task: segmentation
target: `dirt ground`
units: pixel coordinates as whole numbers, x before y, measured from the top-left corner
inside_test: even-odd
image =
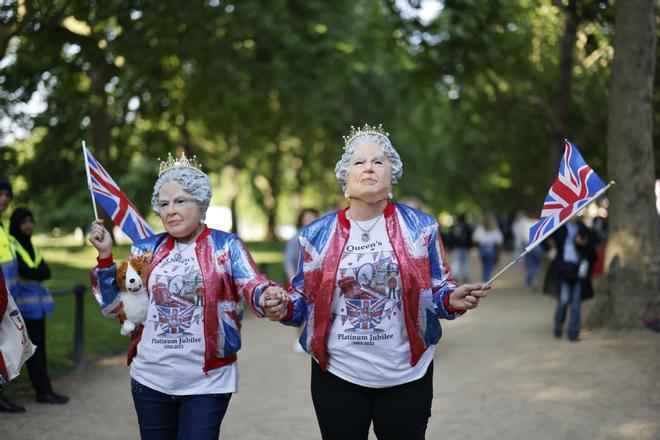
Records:
[[[427,432],[428,439],[480,439],[595,440],[616,439],[645,440],[660,439],[660,334],[645,330],[633,332],[583,331],[581,341],[576,343],[552,337],[553,298],[523,289],[519,270],[514,268],[496,282],[494,290],[478,309],[453,322],[443,322],[444,335],[436,351],[435,361],[433,409]],[[239,352],[240,388],[232,400],[221,430],[221,438],[243,440],[320,439],[309,392],[310,357],[292,351],[295,330],[248,316],[243,326],[244,348]],[[54,380],[55,389],[72,397],[66,406],[51,406],[34,403],[29,395],[19,402],[27,407],[27,413],[16,415],[0,414],[0,439],[138,439],[139,435],[130,393],[128,372],[121,355],[91,364],[84,375],[69,374]]]

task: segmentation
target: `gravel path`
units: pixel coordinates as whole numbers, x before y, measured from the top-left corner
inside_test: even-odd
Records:
[[[551,334],[554,299],[521,288],[521,274],[514,268],[505,275],[479,309],[453,322],[443,323],[444,335],[436,351],[435,362],[433,410],[427,433],[428,439],[514,439],[561,440],[627,439],[644,440],[660,439],[660,334],[645,330],[633,332],[584,331],[579,343],[555,339]],[[243,440],[320,439],[309,394],[309,357],[292,351],[294,330],[249,316],[243,324],[244,348],[239,352],[240,392],[233,397],[221,431],[221,438]],[[0,416],[0,439],[139,439],[129,387],[128,371],[123,362],[123,355],[94,363],[81,377],[72,373],[54,380],[56,389],[71,396],[70,404],[58,407],[37,404],[25,397],[26,414]]]

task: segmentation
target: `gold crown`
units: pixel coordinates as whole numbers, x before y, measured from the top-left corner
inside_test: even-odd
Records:
[[[376,127],[365,124],[360,128],[356,128],[353,126],[351,126],[351,130],[347,136],[343,136],[345,144],[344,148],[345,150],[349,143],[359,136],[366,134],[371,135],[377,135],[384,136],[389,138],[389,133],[384,130],[381,123]]]
[[[198,163],[195,155],[190,159],[186,158],[185,152],[178,158],[174,158],[169,152],[167,158],[164,162],[158,158],[160,162],[159,176],[166,171],[175,168],[192,168],[197,170],[201,172],[201,164]]]

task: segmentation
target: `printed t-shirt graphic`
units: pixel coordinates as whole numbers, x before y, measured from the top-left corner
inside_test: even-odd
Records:
[[[331,307],[331,324],[328,341],[328,370],[341,378],[364,386],[380,388],[405,383],[423,376],[433,356],[433,347],[429,348],[415,367],[411,367],[409,341],[403,318],[402,285],[399,265],[388,237],[384,219],[381,217],[370,232],[368,241],[363,241],[361,235],[352,233],[342,253],[337,273],[337,280]],[[351,221],[351,232],[361,230]]]

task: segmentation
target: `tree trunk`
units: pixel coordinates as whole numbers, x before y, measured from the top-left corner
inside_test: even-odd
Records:
[[[560,47],[559,71],[555,91],[555,98],[553,112],[551,121],[552,125],[550,136],[550,140],[548,160],[547,177],[548,186],[552,184],[556,177],[560,159],[563,153],[563,140],[566,135],[566,130],[568,119],[571,92],[570,88],[571,84],[571,73],[573,62],[573,54],[576,41],[576,36],[578,24],[578,18],[576,12],[575,0],[570,0],[568,6],[562,7],[565,17],[565,25]]]
[[[660,313],[660,254],[658,233],[659,218],[655,208],[654,187],[654,166],[652,134],[652,98],[656,51],[655,0],[625,1],[617,2],[615,17],[615,53],[610,91],[607,140],[608,146],[608,169],[610,178],[616,181],[616,187],[610,191],[609,234],[605,262],[608,272],[604,288],[594,312],[590,318],[591,324],[604,324],[616,328],[631,328],[641,326],[643,319]]]
[[[107,110],[107,98],[105,90],[105,86],[106,82],[104,76],[100,70],[92,66],[89,71],[90,87],[90,107],[89,111],[91,135],[92,135],[92,147],[96,156],[107,162],[109,158],[109,150],[111,138],[111,125]]]
[[[180,144],[183,151],[188,158],[192,158],[193,154],[191,144],[191,139],[188,127],[189,117],[189,112],[184,108],[182,113],[183,117],[182,122],[180,126],[180,136],[181,134]]]
[[[234,234],[238,235],[238,227],[237,223],[238,223],[236,211],[237,207],[237,194],[233,194],[235,195],[232,195],[230,200],[231,222],[231,227],[230,232]]]
[[[238,235],[237,201],[238,197],[238,186],[237,182],[239,173],[231,158],[227,168],[230,179],[229,177],[230,204],[231,218],[231,228],[230,232]]]
[[[281,159],[281,148],[278,144],[276,151],[271,158],[271,164],[272,164],[269,175],[269,191],[263,193],[264,205],[267,216],[267,240],[273,240],[276,236],[275,232],[276,226],[276,218],[278,198],[281,185],[281,180],[279,166]]]
[[[91,137],[92,137],[92,147],[95,155],[105,163],[110,163],[109,156],[109,152],[111,141],[111,122],[107,110],[107,98],[105,90],[105,78],[101,71],[97,68],[91,67],[88,74],[90,81],[90,105],[89,110]],[[115,233],[114,223],[106,213],[100,208],[98,212],[100,218],[104,219],[106,226],[109,230],[116,244],[119,238]]]

